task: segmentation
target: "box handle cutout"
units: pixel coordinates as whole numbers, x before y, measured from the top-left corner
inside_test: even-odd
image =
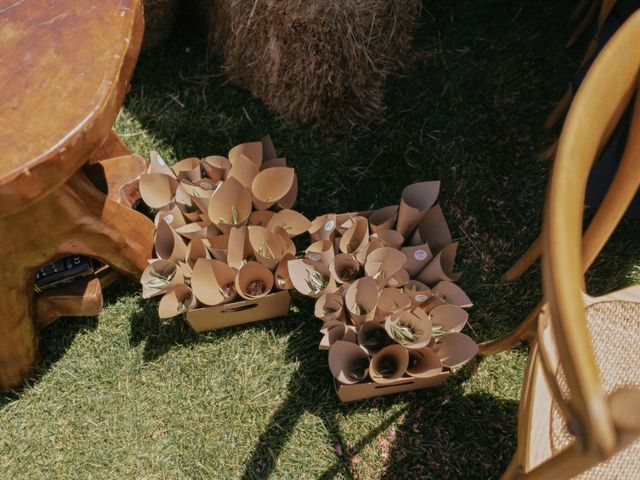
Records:
[[[252,309],[258,306],[258,304],[256,303],[251,303],[253,304],[242,305],[237,307],[231,308],[229,308],[221,310],[221,313],[232,313],[247,310]]]
[[[396,384],[382,385],[378,385],[373,388],[377,389],[392,388],[402,386],[415,384],[415,380],[410,380],[405,382]]]

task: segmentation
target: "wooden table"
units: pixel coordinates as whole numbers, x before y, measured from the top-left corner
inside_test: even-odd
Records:
[[[39,297],[37,304],[33,300],[35,272],[44,265],[70,254],[89,255],[131,277],[139,276],[151,256],[153,228],[152,221],[128,207],[137,195],[135,180],[144,167],[142,159],[129,153],[111,129],[126,94],[139,51],[143,30],[142,4],[140,0],[27,0],[0,0],[0,203],[0,389],[16,388],[31,374],[38,359],[38,327],[62,315],[95,313],[95,301],[101,302],[101,286],[97,278]]]

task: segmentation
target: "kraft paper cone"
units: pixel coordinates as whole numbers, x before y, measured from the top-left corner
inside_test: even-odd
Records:
[[[285,197],[293,187],[295,173],[293,168],[274,167],[262,171],[255,176],[251,185],[251,189],[254,199],[254,205],[256,209],[267,209]]]
[[[264,297],[270,293],[274,284],[274,275],[267,267],[260,263],[253,261],[249,261],[238,272],[236,278],[236,288],[239,294],[244,298],[249,300]],[[255,287],[260,287],[262,291],[254,291]]]
[[[410,277],[414,277],[433,259],[433,255],[428,245],[426,244],[422,244],[420,245],[410,246],[401,248],[401,252],[405,255],[407,259],[403,267],[409,272]]]
[[[279,237],[272,232],[263,227],[253,226],[248,228],[248,234],[249,242],[256,259],[270,270],[274,271],[285,253],[283,245]],[[289,237],[285,235],[286,239],[289,240]],[[231,239],[230,241],[230,250],[231,248]]]
[[[227,263],[227,258],[229,239],[229,234],[221,234],[205,241],[204,242],[214,259]]]
[[[196,222],[192,223],[188,223],[174,230],[180,235],[185,238],[190,239],[197,236],[202,238],[206,238],[202,232],[207,230],[203,222]]]
[[[391,230],[395,224],[398,210],[398,205],[393,205],[379,209],[373,212],[369,218],[369,224],[372,233],[377,233],[386,230]]]
[[[410,349],[418,349],[426,347],[430,342],[432,334],[432,324],[428,315],[420,309],[410,311],[402,311],[389,317],[385,322],[385,328],[390,337],[394,339],[397,343],[401,344]],[[400,333],[402,326],[413,331],[413,339],[404,338]]]
[[[157,209],[163,208],[173,202],[178,184],[177,180],[173,177],[165,174],[153,173],[155,174],[141,174],[139,184],[140,194],[145,204],[152,208]]]
[[[248,142],[250,143],[245,143],[234,146],[228,153],[228,157],[232,165],[232,166],[243,156],[249,160],[258,168],[261,166],[263,158],[263,149],[262,142]]]
[[[374,318],[378,300],[378,287],[375,281],[370,277],[363,277],[353,282],[346,292],[345,297],[345,306],[346,306],[353,324],[359,327],[365,322],[373,320]]]
[[[295,173],[292,186],[285,196],[278,200],[277,205],[280,209],[292,209],[297,199],[298,189],[298,179]]]
[[[435,352],[428,348],[422,348],[424,349],[413,350],[409,350],[409,365],[406,371],[410,376],[418,378],[426,378],[436,376],[442,372],[442,362]]]
[[[405,255],[398,250],[388,247],[383,247],[373,251],[367,256],[364,267],[366,275],[371,276],[382,289],[387,283],[389,278],[402,268],[406,261]]]
[[[226,157],[220,156],[210,156],[203,159],[202,166],[207,175],[207,177],[215,181],[225,180],[231,167],[231,163]]]
[[[213,195],[217,187],[208,180],[202,180],[199,185],[189,184],[183,181],[180,186],[190,198],[191,204],[196,206],[200,212],[207,213],[210,199]]]
[[[182,238],[163,220],[161,220],[157,227],[154,238],[154,246],[156,254],[158,258],[175,262],[179,260],[184,260],[187,248]]]
[[[333,344],[339,341],[343,341],[352,343],[356,343],[357,335],[356,331],[353,326],[349,326],[342,323],[336,322],[327,327],[325,332],[323,332],[323,337],[319,345],[319,350],[329,350]]]
[[[159,303],[158,310],[159,318],[162,319],[172,318],[196,307],[197,301],[190,288],[185,285],[177,285],[175,289],[165,294]]]
[[[355,217],[353,220],[353,225],[346,230],[340,241],[340,251],[343,253],[353,254],[369,242],[369,237],[368,220],[363,217]]]
[[[203,241],[201,237],[196,236],[192,238],[187,248],[185,256],[185,262],[191,271],[194,267],[197,260],[201,258],[209,259],[211,258],[210,254]]]
[[[387,285],[391,287],[401,288],[407,284],[410,280],[409,273],[405,268],[401,268],[392,276],[388,280]]]
[[[288,261],[295,259],[295,255],[289,253],[285,253],[275,270],[275,286],[282,290],[287,290],[293,288],[293,284],[290,278],[288,268]]]
[[[330,370],[335,379],[342,384],[354,384],[363,380],[367,377],[369,362],[369,357],[365,350],[354,343],[340,340],[334,343],[329,350],[328,361]]]
[[[312,241],[323,240],[333,240],[336,235],[336,214],[327,214],[314,219],[311,223],[308,230]]]
[[[379,295],[376,313],[374,319],[377,321],[384,321],[391,315],[401,311],[410,309],[412,306],[412,299],[397,288],[387,287],[382,290]]]
[[[422,219],[418,226],[417,231],[422,242],[426,242],[430,247],[434,254],[439,253],[443,248],[452,243],[452,239],[450,231],[440,205],[436,205],[429,210]]]
[[[294,210],[288,209],[284,209],[273,215],[266,227],[272,231],[277,226],[282,227],[290,237],[295,237],[307,231],[310,227],[311,223],[305,216]]]
[[[260,170],[263,171],[270,168],[279,167],[287,167],[286,157],[281,157],[279,158],[275,158],[271,160],[263,162],[262,166],[261,166]]]
[[[360,270],[360,264],[354,256],[349,254],[340,253],[333,258],[329,265],[329,269],[333,277],[338,284],[341,284],[347,282],[352,282],[359,276]]]
[[[252,209],[252,200],[249,192],[239,181],[230,176],[216,191],[210,199],[208,210],[208,218],[224,233],[228,233],[230,229],[235,226],[241,226],[246,224]]]
[[[227,251],[227,264],[238,271],[246,261],[244,260],[254,254],[248,238],[248,228],[243,226],[244,227],[235,227],[230,229]]]
[[[454,273],[453,270],[458,243],[456,242],[450,244],[440,251],[433,259],[416,277],[416,279],[428,285],[432,285],[442,281],[455,281],[460,277],[461,273]]]
[[[327,266],[330,265],[335,255],[332,242],[328,240],[318,240],[310,245],[305,251],[305,257],[313,261],[320,262]]]
[[[184,284],[186,285],[190,285],[192,271],[191,267],[188,266],[186,262],[182,261],[178,261],[177,263],[178,267],[182,272],[184,277]]]
[[[290,254],[295,255],[296,253],[296,247],[287,232],[283,228],[278,226],[272,229],[273,233],[279,238],[281,243],[283,247],[283,251]]]
[[[160,220],[164,220],[168,224],[176,231],[187,223],[179,208],[174,204],[169,206],[162,210],[158,211],[154,219],[154,224],[157,226]]]
[[[354,255],[360,264],[364,265],[369,254],[378,249],[383,247],[383,243],[380,239],[376,238],[371,238],[369,242],[365,244],[357,251],[356,251]]]
[[[410,280],[403,288],[405,294],[409,296],[412,300],[412,306],[414,307],[427,301],[433,294],[430,288],[426,285],[419,281],[415,280]]]
[[[428,182],[415,183],[405,187],[401,195],[401,200],[398,212],[398,218],[396,226],[396,230],[402,234],[406,239],[413,231],[427,211],[435,204],[440,190],[440,181],[434,181]]]
[[[381,240],[383,244],[383,246],[393,248],[399,250],[404,242],[404,237],[398,232],[394,230],[385,230],[371,235],[370,239],[377,238]]]
[[[172,168],[176,175],[179,181],[185,179],[191,182],[194,182],[201,179],[201,163],[199,159],[194,157],[190,157],[182,160],[174,164]]]
[[[267,134],[261,139],[262,149],[262,161],[263,163],[277,158],[276,150],[272,140],[269,134]]]
[[[161,174],[169,176],[175,178],[176,176],[174,172],[171,168],[166,162],[159,154],[157,151],[150,151],[150,161],[146,171],[146,173],[151,174]]]
[[[383,325],[375,322],[365,322],[361,327],[357,335],[357,340],[359,345],[366,350],[369,355],[375,355],[376,353],[392,343],[392,339],[388,335]]]
[[[142,293],[142,297],[146,299],[163,294],[173,289],[184,281],[183,272],[175,263],[165,260],[155,260],[147,266],[141,276]]]
[[[409,355],[408,350],[401,345],[395,344],[384,348],[374,355],[371,361],[369,374],[374,382],[382,384],[392,383],[397,379],[403,376],[409,364]]]
[[[192,271],[191,283],[191,287],[195,296],[201,303],[211,306],[229,302],[236,298],[237,289],[235,285],[236,281],[236,271],[221,261],[201,258],[197,260]]]
[[[325,293],[330,292],[335,290],[335,283],[331,276],[327,266],[319,262],[314,262],[307,259],[296,259],[288,262],[288,269],[291,280],[296,290],[302,294],[313,298],[317,298]],[[320,275],[324,282],[324,287],[317,289],[321,286],[314,280]]]
[[[466,311],[461,308],[454,305],[440,305],[432,310],[429,314],[433,327],[433,336],[438,337],[453,332],[459,332],[464,328],[468,321],[469,315]]]
[[[465,292],[458,286],[455,283],[447,281],[441,281],[433,288],[433,292],[447,303],[463,308],[469,308],[473,306],[473,304]]]
[[[471,338],[464,334],[460,333],[450,333],[442,337],[436,342],[434,350],[442,362],[443,366],[450,368],[454,368],[459,367],[471,360],[478,352],[478,346]]]
[[[271,220],[277,215],[275,212],[268,210],[256,210],[251,213],[248,220],[248,226],[258,226],[267,228]]]
[[[345,318],[344,311],[344,299],[341,293],[335,292],[331,293],[327,293],[319,297],[316,302],[314,308],[314,315],[325,322],[332,321],[339,321],[343,322]]]
[[[185,191],[182,184],[179,184],[176,190],[175,201],[176,204],[185,218],[191,222],[196,222],[201,220],[201,212],[194,202],[192,197]]]
[[[250,191],[254,178],[258,175],[259,171],[258,167],[248,158],[241,154],[235,161],[232,161],[232,165],[227,177],[227,181],[231,178],[235,178],[246,188]]]

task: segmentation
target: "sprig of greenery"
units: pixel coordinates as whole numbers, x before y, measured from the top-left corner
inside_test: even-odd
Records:
[[[327,281],[321,273],[317,271],[313,270],[306,270],[306,278],[305,280],[310,289],[313,293],[317,294],[323,291],[326,287]]]
[[[403,345],[411,344],[415,342],[422,334],[422,332],[409,325],[402,323],[399,319],[391,321],[391,326],[395,340],[399,343]]]
[[[150,288],[161,290],[170,284],[175,275],[177,270],[175,270],[168,275],[164,275],[155,271],[151,270],[150,274],[152,278],[147,285]]]

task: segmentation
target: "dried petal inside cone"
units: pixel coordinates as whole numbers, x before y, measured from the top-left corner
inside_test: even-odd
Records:
[[[265,293],[267,287],[265,283],[261,280],[253,280],[247,285],[246,289],[246,293],[251,296],[256,297],[261,295]]]
[[[235,297],[233,296],[237,295],[237,292],[235,286],[235,282],[230,282],[225,285],[221,287],[220,286],[220,291],[223,296],[227,298]]]

